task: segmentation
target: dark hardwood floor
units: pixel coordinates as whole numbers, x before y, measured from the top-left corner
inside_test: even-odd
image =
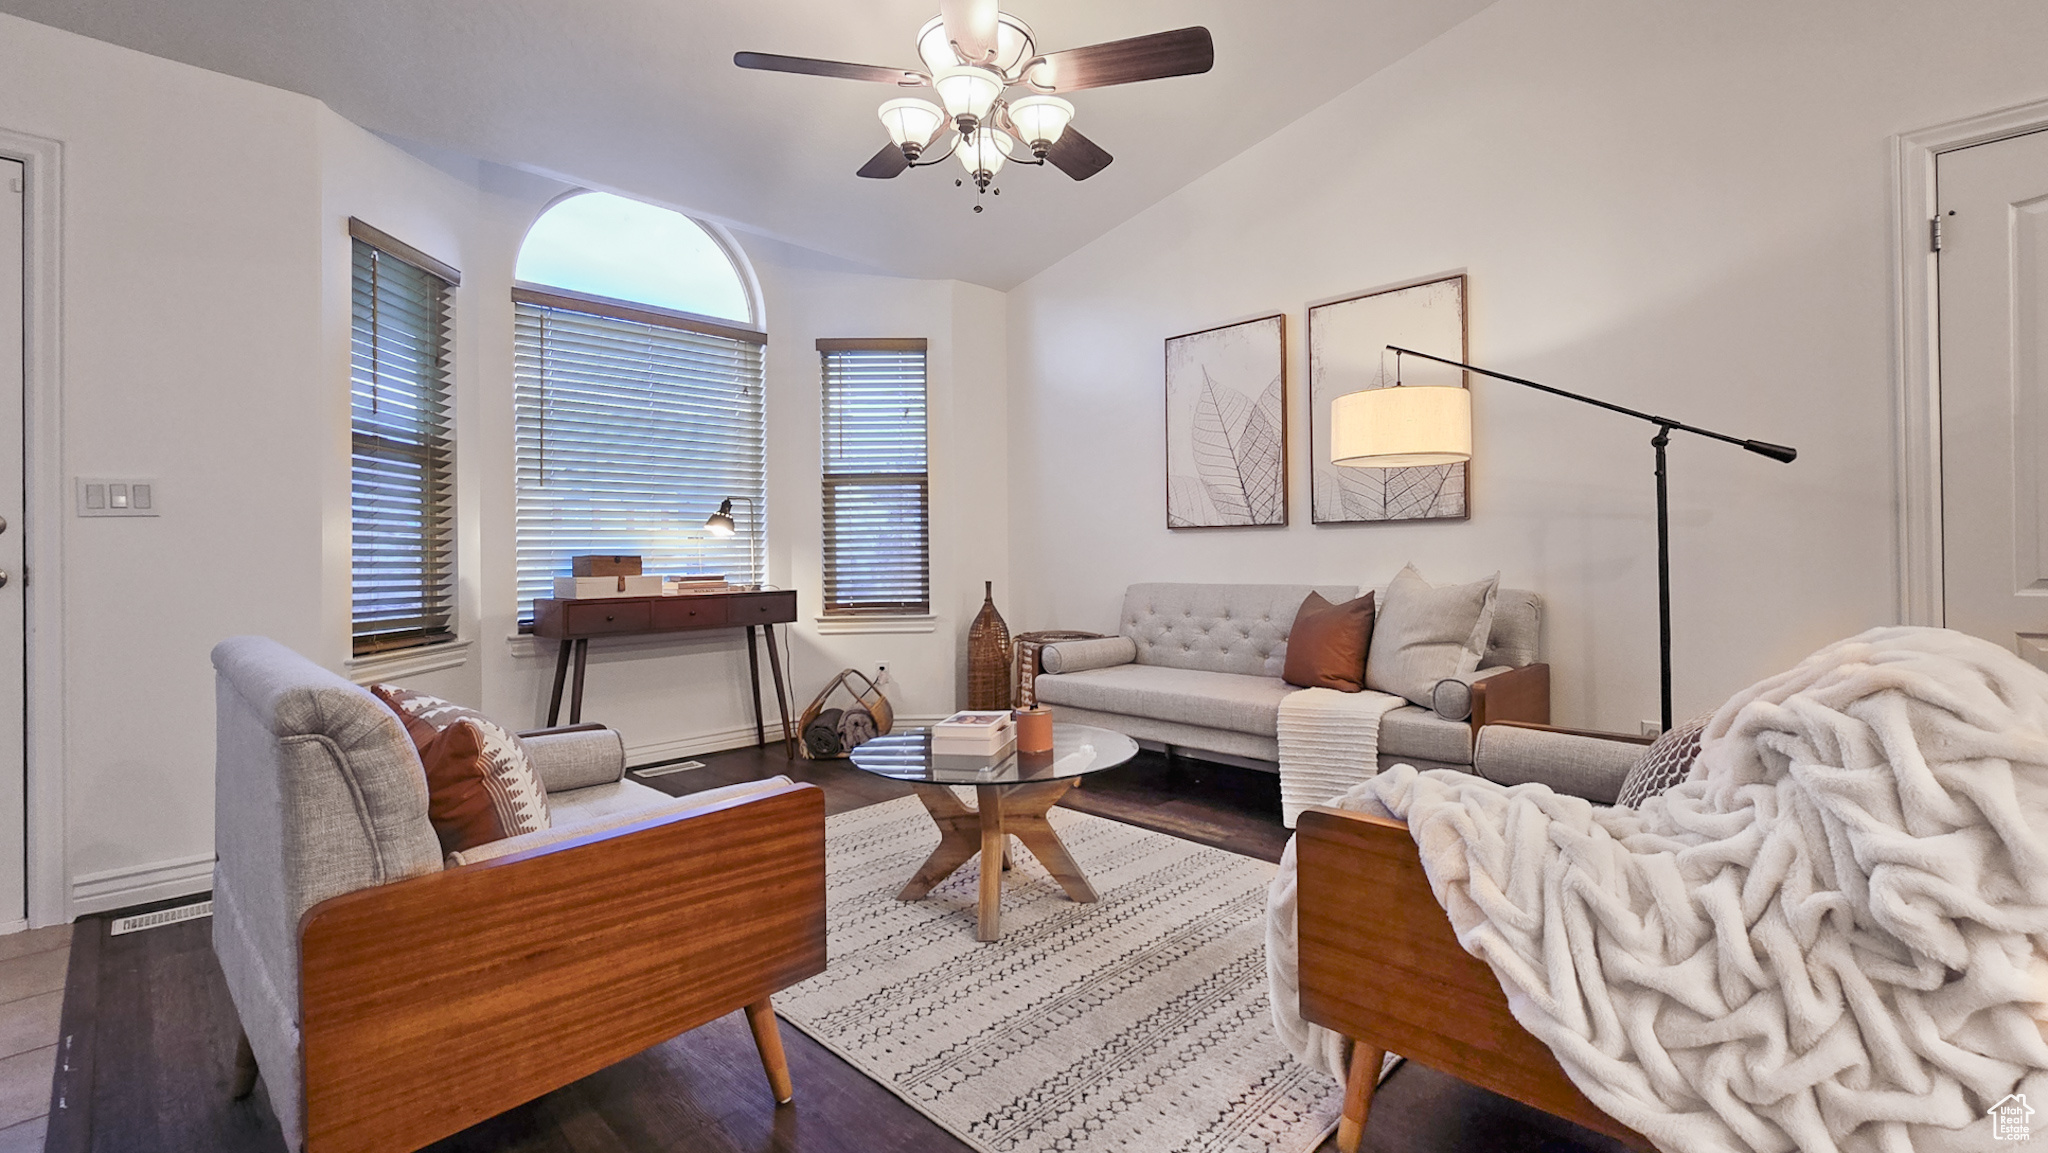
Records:
[[[261,1086],[247,1102],[228,1099],[236,1018],[203,920],[110,938],[106,916],[81,920],[73,946],[47,1149],[57,1153],[277,1153],[285,1147]],[[791,1026],[782,1031],[797,1095],[792,1106],[774,1107],[742,1016],[735,1014],[672,1040],[432,1146],[433,1153],[968,1153],[970,1148]],[[1266,773],[1145,754],[1125,767],[1094,775],[1063,802],[1067,806],[1275,861],[1288,839],[1280,824],[1277,780]],[[1609,1140],[1410,1062],[1392,1074],[1376,1095],[1365,1147],[1378,1153],[1609,1153],[1622,1148]],[[779,774],[819,784],[833,813],[911,794],[907,787],[838,764],[791,761],[775,746],[707,755],[705,767],[645,781],[674,795]]]

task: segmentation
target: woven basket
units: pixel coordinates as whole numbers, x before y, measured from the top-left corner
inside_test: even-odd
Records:
[[[1009,632],[992,599],[992,581],[985,582],[985,602],[970,628],[968,635],[968,708],[972,710],[1009,709],[1011,698],[1010,684],[1011,650]]]
[[[867,708],[874,717],[878,736],[892,731],[894,718],[892,706],[873,681],[859,670],[849,668],[843,670],[824,687],[801,714],[796,726],[798,754],[805,760],[816,759],[802,738],[803,733],[828,705],[832,694],[843,688],[855,702]],[[839,757],[828,759],[847,759],[843,752]]]
[[[1067,630],[1044,630],[1021,633],[1012,639],[1015,657],[1013,664],[1013,708],[1034,708],[1039,705],[1035,695],[1035,679],[1039,669],[1039,652],[1043,645],[1063,641],[1101,638],[1104,634]]]

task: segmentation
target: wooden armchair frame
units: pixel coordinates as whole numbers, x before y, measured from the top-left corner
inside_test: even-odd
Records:
[[[792,1091],[769,996],[826,968],[823,793],[812,785],[790,785],[491,860],[337,896],[310,909],[301,923],[301,1008],[306,1153],[389,1153],[415,1149],[743,1007],[776,1099],[786,1103]]]
[[[1473,681],[1469,725],[1475,745],[1480,728],[1491,723],[1521,723],[1547,727],[1550,717],[1551,670],[1547,663],[1538,662]]]
[[[1465,952],[1431,890],[1415,844],[1404,823],[1320,806],[1303,812],[1297,830],[1300,1007],[1304,1019],[1344,1034],[1354,1042],[1336,1144],[1345,1153],[1357,1152],[1384,1053],[1388,1050],[1652,1153],[1649,1141],[1600,1110],[1572,1084],[1547,1047],[1513,1020],[1504,994],[1488,965]]]

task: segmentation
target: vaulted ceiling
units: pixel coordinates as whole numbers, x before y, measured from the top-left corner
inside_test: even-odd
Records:
[[[886,272],[1011,287],[1483,8],[1491,0],[1005,0],[1004,7],[1031,25],[1043,52],[1198,24],[1213,32],[1217,59],[1212,73],[1074,93],[1075,125],[1117,158],[1107,170],[1080,184],[1049,168],[1012,167],[999,177],[1002,194],[976,215],[972,187],[956,187],[957,164],[907,172],[892,181],[861,180],[853,174],[886,140],[875,108],[902,90],[852,81],[738,70],[731,54],[748,50],[915,68],[914,33],[937,9],[933,0],[359,0],[0,0],[1,11],[171,59],[310,95],[369,130],[637,196]],[[1300,180],[1317,179],[1317,155],[1298,157]]]

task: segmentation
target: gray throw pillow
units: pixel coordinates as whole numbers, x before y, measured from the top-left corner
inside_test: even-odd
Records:
[[[1397,695],[1425,708],[1433,708],[1433,692],[1440,681],[1477,669],[1490,636],[1500,574],[1468,585],[1432,587],[1410,563],[1391,581],[1374,627],[1365,670],[1365,688]]]
[[[1123,636],[1067,641],[1044,645],[1040,651],[1040,666],[1044,672],[1055,674],[1077,672],[1131,663],[1136,659],[1136,644],[1131,638]]]
[[[1473,684],[1490,676],[1511,671],[1509,666],[1493,666],[1450,677],[1438,682],[1432,692],[1432,706],[1439,717],[1452,721],[1466,721],[1471,717],[1473,708]]]

